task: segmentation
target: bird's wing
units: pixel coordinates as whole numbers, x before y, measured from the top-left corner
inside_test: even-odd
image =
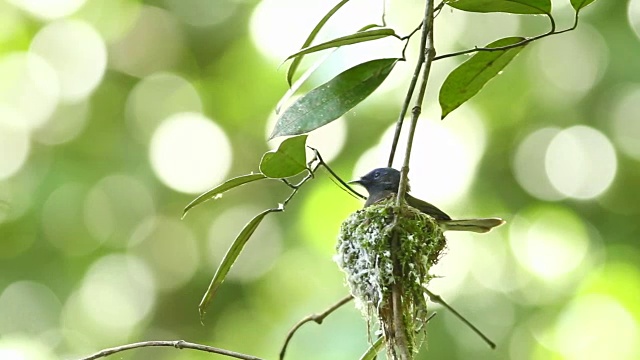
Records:
[[[418,199],[414,197],[407,193],[405,198],[408,204],[413,207],[430,216],[437,220],[451,220],[451,217],[444,212],[433,205],[425,201]]]

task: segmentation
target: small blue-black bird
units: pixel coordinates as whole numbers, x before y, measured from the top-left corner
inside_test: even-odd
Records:
[[[454,220],[444,212],[433,205],[425,201],[416,198],[407,193],[404,198],[409,205],[434,218],[443,230],[469,231],[483,233],[490,231],[493,228],[501,225],[506,222],[499,218],[486,218]],[[391,196],[397,194],[400,182],[401,173],[395,169],[387,167],[375,169],[370,172],[359,179],[349,182],[354,184],[358,184],[364,187],[369,194],[364,207],[366,207]]]

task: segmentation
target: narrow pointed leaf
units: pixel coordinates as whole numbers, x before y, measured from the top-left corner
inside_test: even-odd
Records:
[[[267,178],[264,174],[259,173],[255,174],[250,174],[244,175],[230,179],[221,184],[214,188],[202,194],[192,201],[184,208],[182,217],[184,218],[189,210],[209,200],[217,198],[227,191],[234,188],[245,184],[251,182]]]
[[[442,111],[442,119],[451,112],[478,93],[485,85],[489,81],[503,70],[516,55],[523,49],[525,45],[503,50],[489,51],[481,51],[477,53],[468,60],[452,71],[445,80],[440,90],[439,96],[439,100]],[[524,38],[518,37],[511,37],[498,40],[485,47],[501,47],[515,44],[524,40]]]
[[[303,49],[289,56],[286,60],[327,49],[332,48],[364,42],[375,40],[390,36],[396,36],[394,29],[383,28],[385,29],[366,30],[368,31],[357,32],[353,34],[337,38],[320,44]]]
[[[282,107],[297,90],[305,83],[315,70],[319,68],[321,64],[325,62],[339,47],[337,47],[332,49],[332,51],[327,53],[321,58],[315,62],[311,67],[304,72],[302,76],[292,84],[289,75],[293,77],[293,73],[288,74],[288,80],[290,87],[287,91],[281,98],[278,102],[275,110],[276,114],[279,114]],[[376,27],[382,27],[381,25],[375,24],[369,24],[358,30],[358,32],[364,31]],[[301,56],[294,59],[291,66],[299,62],[303,56]],[[290,67],[288,72],[291,72],[291,67]]]
[[[324,84],[312,90],[289,107],[283,113],[278,119],[270,138],[281,136],[302,134],[311,131],[329,123],[347,112],[371,94],[387,77],[399,59],[388,58],[369,61],[355,66],[343,72]]]
[[[298,174],[307,168],[306,159],[306,143],[307,135],[301,135],[295,137],[289,138],[283,141],[280,145],[277,150],[268,152],[263,155],[259,167],[262,173],[268,177],[273,178],[287,178]]]
[[[486,13],[491,12],[500,12],[518,14],[551,14],[551,0],[451,0],[446,3],[450,6],[463,11]]]
[[[577,12],[581,10],[583,8],[594,2],[596,0],[570,0],[571,4],[575,10]]]
[[[384,345],[383,338],[382,336],[377,339],[361,357],[360,360],[375,360],[377,356],[377,355],[382,349]]]
[[[225,279],[226,276],[247,242],[267,214],[274,212],[281,211],[281,209],[268,209],[259,214],[248,223],[244,227],[238,235],[224,256],[217,270],[212,279],[210,284],[201,301],[198,307],[201,320],[204,318],[207,308],[218,288]]]
[[[301,49],[307,48],[313,41],[319,32],[326,23],[342,6],[346,4],[350,0],[342,0],[337,4],[318,22],[305,41],[302,46]],[[293,76],[299,65],[302,60],[303,56],[299,56],[294,59],[289,68],[287,74],[287,82],[291,88]]]

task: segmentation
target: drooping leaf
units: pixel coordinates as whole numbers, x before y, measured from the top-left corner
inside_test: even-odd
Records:
[[[244,175],[230,179],[221,184],[214,188],[202,194],[192,201],[184,208],[182,217],[184,218],[189,210],[209,200],[214,199],[220,196],[225,192],[231,189],[245,184],[251,182],[267,178],[264,174],[258,173],[256,174],[250,174]]]
[[[384,337],[381,336],[375,341],[361,357],[360,360],[375,360],[377,356],[377,355],[381,350],[383,348],[384,342],[383,343]]]
[[[450,6],[463,11],[486,13],[491,12],[501,12],[517,14],[551,14],[551,0],[451,0],[446,3]]]
[[[343,72],[324,84],[312,90],[289,107],[284,112],[278,119],[270,138],[281,136],[302,134],[311,131],[329,123],[344,114],[371,94],[387,77],[399,59],[393,58],[388,58],[369,61],[355,66]]]
[[[332,51],[327,53],[321,58],[315,62],[311,67],[304,72],[302,76],[291,85],[291,78],[293,75],[292,69],[292,68],[296,62],[296,68],[303,56],[296,57],[293,61],[291,66],[288,71],[287,77],[290,87],[287,91],[281,98],[278,102],[275,110],[276,114],[279,114],[282,107],[297,90],[305,83],[315,70],[317,70],[322,63],[327,60],[332,53],[339,49],[338,47],[332,49]],[[357,31],[359,32],[367,30],[376,27],[382,27],[381,25],[375,24],[368,24]]]
[[[570,0],[571,4],[575,10],[577,12],[581,10],[583,8],[589,5],[595,1],[596,0]]]
[[[301,49],[307,48],[313,41],[319,32],[326,23],[342,6],[346,4],[350,0],[342,0],[330,10],[324,16],[318,23],[310,33],[305,41],[302,46]],[[294,59],[289,68],[287,74],[287,81],[290,87],[292,86],[292,81],[294,74],[302,60],[303,56],[299,56]]]
[[[306,149],[305,147],[307,135],[299,135],[285,140],[281,143],[277,150],[268,152],[263,155],[259,167],[262,173],[268,177],[273,178],[287,178],[298,174],[307,168],[306,159]]]
[[[442,119],[451,112],[478,93],[486,83],[501,72],[505,67],[524,47],[524,45],[503,50],[489,51],[481,51],[477,53],[468,60],[452,71],[445,80],[440,90],[439,96],[439,100],[442,111]],[[502,47],[517,44],[525,39],[521,37],[510,37],[498,40],[485,47],[492,48]]]
[[[385,28],[381,29],[367,30],[334,39],[320,44],[303,49],[289,56],[286,60],[327,49],[337,47],[375,40],[390,36],[396,36],[394,29]]]
[[[205,311],[219,287],[225,279],[226,276],[247,242],[267,214],[273,212],[282,211],[279,207],[278,209],[269,209],[264,211],[256,216],[248,223],[244,227],[240,232],[224,256],[219,266],[212,279],[210,284],[201,301],[198,307],[201,320],[203,319],[206,311]]]

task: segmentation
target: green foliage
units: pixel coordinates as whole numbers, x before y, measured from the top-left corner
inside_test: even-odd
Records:
[[[525,46],[512,47],[504,50],[488,51],[479,52],[457,68],[453,70],[445,80],[440,90],[439,96],[439,100],[442,111],[441,119],[443,119],[451,112],[478,93],[485,85],[489,81],[501,72],[509,63]],[[510,37],[495,41],[486,47],[493,48],[503,47],[519,43],[525,38],[517,37]]]
[[[348,45],[371,41],[391,36],[398,37],[393,29],[384,28],[382,29],[366,30],[334,39],[320,44],[303,49],[289,56],[286,60],[299,57],[305,55],[327,49]]]
[[[310,33],[301,48],[304,49],[310,46],[313,41],[319,32],[326,23],[342,6],[346,4],[350,0],[342,0],[331,9],[318,23]],[[293,77],[303,58],[303,54],[295,57],[290,66],[287,72],[287,81],[290,87],[292,85],[292,81]]]
[[[219,286],[223,283],[229,271],[251,236],[255,231],[266,215],[273,212],[282,211],[278,208],[276,209],[268,209],[257,215],[248,223],[244,227],[237,236],[223,258],[211,281],[209,286],[202,299],[198,307],[201,320],[205,317],[206,309],[209,305]]]
[[[452,0],[447,2],[448,5],[457,9],[465,11],[485,13],[492,12],[501,12],[517,14],[551,14],[551,0]]]
[[[355,66],[343,72],[324,84],[314,89],[291,105],[278,119],[270,138],[281,136],[302,134],[311,131],[329,123],[347,112],[371,94],[387,77],[399,59],[389,58],[369,61]]]
[[[209,200],[219,198],[225,192],[236,187],[243,185],[247,183],[267,178],[268,177],[261,173],[257,173],[251,174],[244,175],[230,179],[226,181],[220,185],[202,194],[195,199],[191,202],[184,208],[182,217],[184,218],[189,210]]]
[[[377,358],[377,354],[381,351],[384,345],[384,338],[382,337],[378,337],[374,343],[370,345],[370,346],[365,353],[361,356],[360,360],[374,360]]]
[[[280,145],[277,150],[268,152],[263,155],[259,166],[262,173],[266,176],[272,178],[285,178],[297,175],[307,168],[305,146],[307,135],[300,135],[284,140]]]
[[[595,1],[596,0],[570,0],[572,7],[576,10],[574,11],[578,12],[583,8],[589,5]]]

